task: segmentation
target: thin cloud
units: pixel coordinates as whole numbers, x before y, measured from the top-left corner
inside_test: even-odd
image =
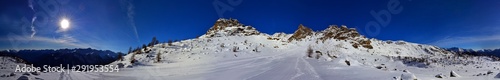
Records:
[[[36,31],[34,25],[33,25],[35,21],[37,18],[38,17],[34,17],[32,18],[31,27],[31,32],[32,30],[31,38],[33,38],[37,32]]]
[[[500,27],[488,26],[489,27],[484,27],[476,29],[464,31],[459,31],[457,32],[458,34],[447,36],[442,39],[441,39],[428,44],[430,44],[435,45],[443,47],[464,47],[475,48],[480,49],[480,48],[484,49],[489,48],[499,48],[500,46],[492,46],[495,45],[500,45],[496,43],[500,43],[500,32],[498,32],[500,29]]]
[[[135,6],[131,3],[134,1],[130,0],[122,0],[120,1],[123,7],[124,6],[125,6],[127,11],[127,16],[129,19],[130,25],[131,25],[134,32],[135,36],[137,40],[137,42],[140,42],[136,26],[134,19],[135,11],[134,12]]]
[[[494,35],[492,36],[477,36],[461,37],[450,37],[440,40],[436,41],[430,44],[432,44],[440,46],[448,46],[461,44],[474,43],[484,42],[493,41],[500,41],[500,35]]]
[[[56,43],[53,45],[61,45],[69,47],[82,48],[94,48],[94,47],[84,43],[81,43],[77,40],[70,36],[64,36],[60,38],[56,38],[52,37],[53,38],[45,37],[41,37],[37,36],[30,38],[26,37],[22,37],[18,36],[19,37],[11,38],[4,38],[0,39],[2,41],[9,41],[11,40],[21,42],[27,43],[31,42],[35,42],[40,43],[38,42],[47,43]]]
[[[73,37],[69,37],[55,38],[49,39],[51,38],[41,37],[37,37],[35,38],[34,39],[34,40],[41,41],[56,43],[62,44],[74,47],[85,48],[90,48],[88,47],[92,48],[93,47],[87,44],[84,44],[80,43],[75,39]]]
[[[36,31],[34,25],[33,25],[36,19],[37,19],[36,15],[34,15],[31,21],[31,26],[30,24],[32,33],[31,36],[31,38],[33,38],[37,32]],[[29,0],[28,2],[28,6],[30,7],[33,12],[35,12],[35,10],[33,4],[33,0]]]

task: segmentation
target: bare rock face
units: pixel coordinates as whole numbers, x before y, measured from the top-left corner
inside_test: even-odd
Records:
[[[323,42],[329,39],[346,40],[351,40],[354,42],[350,42],[354,45],[351,45],[355,48],[362,47],[370,49],[374,49],[373,48],[371,44],[371,41],[367,39],[358,32],[357,31],[356,29],[352,28],[347,28],[347,26],[343,25],[340,27],[339,27],[336,25],[330,25],[329,28],[326,29],[321,32],[322,34],[323,32],[323,37],[319,38],[319,39],[323,41]]]
[[[313,34],[313,30],[307,27],[302,25],[301,23],[298,28],[294,33],[288,40],[290,41],[288,42],[295,40],[301,40],[307,37],[308,36],[309,36]]]
[[[238,20],[234,19],[228,19],[220,18],[222,19],[218,19],[213,26],[203,35],[199,37],[202,38],[209,38],[213,37],[230,36],[245,36],[254,35],[258,35],[261,33],[254,28],[255,27],[249,26],[245,26],[245,25],[240,23]]]
[[[320,38],[320,39],[324,41],[324,40],[333,38],[334,39],[344,40],[346,39],[358,37],[361,35],[355,30],[357,29],[351,28],[348,29],[347,26],[343,25],[340,28],[336,25],[330,25],[329,28],[326,29],[322,31],[324,34],[324,36]]]
[[[363,47],[369,49],[373,49],[373,47],[370,40],[361,35],[360,34],[356,29],[352,28],[347,28],[347,26],[343,25],[340,27],[339,27],[336,25],[331,25],[326,29],[320,32],[315,32],[311,29],[306,27],[301,24],[300,23],[299,27],[294,33],[288,40],[290,42],[296,40],[296,41],[300,41],[305,38],[314,34],[316,36],[320,36],[318,39],[324,42],[324,41],[332,39],[338,40],[342,40],[351,41],[349,42],[353,44],[351,45],[355,48]]]

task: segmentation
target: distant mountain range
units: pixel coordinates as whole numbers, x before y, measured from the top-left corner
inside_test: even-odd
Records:
[[[61,49],[55,50],[51,49],[41,50],[8,50],[0,51],[0,56],[5,56],[12,57],[24,60],[23,62],[30,64],[32,64],[39,67],[46,65],[53,66],[59,66],[60,64],[65,65],[101,65],[108,64],[118,59],[120,55],[124,55],[125,54],[117,53],[113,52],[109,50],[97,50],[89,48],[85,49]]]
[[[448,51],[450,51],[460,54],[467,54],[479,56],[493,56],[500,57],[500,49],[485,49],[479,50],[467,49],[455,47],[451,47],[453,48],[447,48]]]

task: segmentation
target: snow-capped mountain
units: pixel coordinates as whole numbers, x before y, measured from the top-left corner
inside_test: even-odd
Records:
[[[200,38],[220,37],[225,36],[237,36],[235,35],[241,36],[258,35],[261,33],[255,29],[255,28],[251,26],[247,26],[241,23],[236,19],[218,19],[215,23],[204,35],[200,36]]]
[[[450,51],[460,54],[466,54],[470,55],[483,56],[496,56],[496,58],[500,57],[500,49],[484,49],[480,50],[466,49],[455,47],[451,47],[453,48],[447,48],[448,51]]]
[[[64,73],[70,73],[69,70],[67,70],[64,72],[51,72],[55,70],[53,68],[49,69],[50,68],[46,66],[55,67],[62,67],[70,70],[72,66],[79,65],[79,66],[86,65],[105,65],[113,62],[119,59],[122,54],[113,52],[108,50],[97,50],[89,48],[84,49],[59,49],[55,50],[51,49],[39,50],[10,50],[0,51],[0,80],[42,80],[46,79],[50,80],[54,80],[83,79],[78,77],[72,77],[68,74]],[[24,68],[28,68],[30,67],[38,67],[41,69],[40,72],[20,72],[15,70]],[[84,76],[85,73],[71,73],[73,75],[77,75]],[[90,68],[87,68],[85,70],[89,72]],[[53,70],[49,72],[41,72],[44,71],[48,71]],[[78,69],[83,70],[83,68],[81,67]]]
[[[446,79],[444,80],[499,79],[494,75],[499,75],[500,65],[498,59],[487,56],[472,56],[464,55],[435,46],[401,41],[386,41],[367,38],[359,33],[353,28],[349,28],[344,25],[339,26],[335,25],[331,25],[324,30],[316,32],[301,23],[293,34],[281,33],[268,34],[259,32],[256,28],[244,25],[235,19],[219,19],[215,23],[205,34],[197,38],[168,43],[162,43],[145,47],[129,53],[122,60],[110,63],[122,67],[120,72],[110,73],[88,73],[61,75],[63,79],[78,77],[77,79],[96,79],[119,80],[127,79],[156,80],[240,80],[346,80],[424,80]],[[61,79],[55,78],[46,77],[42,79]],[[50,73],[46,75],[59,75]]]
[[[339,26],[335,25],[330,26],[324,30],[317,32],[301,24],[293,34],[279,33],[275,33],[271,35],[265,33],[261,33],[255,28],[250,26],[246,26],[234,19],[219,19],[215,23],[204,35],[198,38],[175,42],[170,45],[166,43],[156,45],[145,48],[137,54],[131,54],[127,55],[124,61],[114,63],[133,69],[137,67],[141,69],[146,68],[151,70],[146,72],[158,75],[164,74],[173,75],[184,75],[192,77],[175,76],[152,78],[153,79],[214,79],[218,80],[251,79],[263,80],[261,79],[297,79],[302,80],[321,79],[332,80],[330,79],[351,80],[376,80],[401,79],[406,80],[421,79],[425,80],[438,79],[437,74],[441,78],[455,80],[467,80],[477,78],[482,78],[489,79],[494,77],[488,77],[482,75],[494,75],[487,71],[499,70],[499,68],[491,66],[500,66],[495,58],[483,56],[467,56],[459,55],[455,52],[435,46],[401,41],[386,41],[367,38],[360,34],[353,28],[348,28],[344,25]],[[162,69],[150,68],[141,65],[152,65]],[[165,73],[161,71],[171,71],[179,73]],[[453,73],[452,77],[446,73]],[[120,75],[137,76],[133,75],[119,74]],[[141,79],[152,79],[142,77]],[[162,70],[167,67],[169,70]],[[455,75],[462,75],[460,78]]]
[[[466,49],[455,47],[451,47],[453,48],[448,48],[447,50],[458,53],[470,53],[477,52],[475,50],[471,49]]]
[[[108,64],[112,62],[117,60],[119,57],[119,53],[117,53],[107,50],[97,50],[89,48],[85,49],[62,49],[54,50],[50,49],[42,50],[12,50],[0,51],[0,55],[5,56],[13,57],[22,59],[24,63],[25,62],[29,64],[33,64],[35,66],[42,67],[43,65],[54,66],[59,66],[60,64],[73,66],[71,65],[101,65]]]

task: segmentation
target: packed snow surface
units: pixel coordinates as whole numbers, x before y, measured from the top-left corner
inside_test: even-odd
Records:
[[[343,41],[331,40],[327,42],[317,44],[313,41],[294,41],[289,43],[284,41],[274,40],[268,40],[266,36],[238,36],[211,38],[203,38],[187,40],[176,42],[171,46],[165,46],[166,44],[160,44],[144,50],[133,57],[138,61],[130,64],[131,54],[125,56],[124,61],[118,61],[111,64],[124,64],[129,67],[121,68],[120,72],[100,73],[79,73],[75,72],[67,73],[43,73],[39,75],[26,76],[31,79],[37,78],[49,80],[65,79],[90,80],[95,79],[118,80],[188,80],[240,80],[244,79],[251,80],[376,80],[409,79],[416,78],[420,80],[435,80],[439,79],[458,80],[470,80],[475,79],[488,80],[499,79],[494,77],[498,72],[499,63],[490,61],[486,59],[479,57],[470,60],[477,62],[466,65],[462,64],[447,64],[436,62],[426,66],[416,66],[388,56],[416,56],[431,55],[414,49],[414,43],[408,43],[404,45],[388,44],[381,48],[387,47],[401,49],[399,54],[393,54],[388,50],[374,51],[378,48],[378,44],[374,49],[353,48],[348,42]],[[454,77],[436,78],[435,75],[442,74],[448,77],[451,70],[463,77]],[[311,58],[307,57],[307,49],[311,45],[315,55]],[[24,75],[17,73],[15,77],[2,77],[2,79],[17,79]],[[155,61],[157,53],[161,53],[162,61]],[[493,71],[493,74],[474,76],[472,75]],[[316,60],[316,51],[324,54]],[[7,74],[13,71],[3,71],[0,75]],[[348,60],[349,65],[345,64]],[[333,55],[333,58],[327,55]],[[236,47],[235,51],[232,50]],[[144,52],[149,51],[149,53]]]
[[[14,73],[16,75],[8,77],[0,77],[0,79],[17,79],[22,78],[52,80],[397,80],[412,80],[416,79],[421,80],[494,80],[499,78],[500,63],[493,60],[489,57],[479,56],[462,56],[445,50],[435,46],[413,43],[402,41],[385,41],[374,39],[368,39],[358,35],[352,38],[332,39],[319,39],[328,34],[320,32],[314,32],[299,40],[288,41],[292,34],[278,33],[272,35],[264,34],[249,34],[245,31],[240,33],[249,35],[238,35],[230,36],[218,34],[228,34],[224,32],[239,34],[232,31],[216,31],[219,30],[234,30],[232,29],[217,29],[207,32],[214,36],[209,36],[205,35],[199,38],[179,41],[171,44],[163,43],[144,48],[139,51],[129,53],[121,60],[112,63],[109,65],[123,65],[119,72],[98,73],[94,72],[88,72],[42,73],[39,75],[22,75],[26,73]],[[7,75],[13,73],[12,65],[16,61],[2,56],[3,64],[11,64],[11,66],[3,66],[0,75]],[[361,45],[371,45],[371,49],[364,47],[355,47],[358,43]],[[459,77],[450,77],[450,75],[454,75]],[[221,28],[232,28],[230,27],[218,27]]]

